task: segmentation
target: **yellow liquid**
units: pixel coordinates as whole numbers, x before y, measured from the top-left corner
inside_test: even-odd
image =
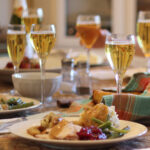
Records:
[[[36,32],[38,33],[31,33],[30,37],[31,41],[32,44],[39,57],[42,59],[45,59],[49,54],[51,50],[54,46],[56,40],[55,35],[54,33]]]
[[[112,44],[106,44],[105,47],[105,52],[110,65],[114,72],[116,75],[116,73],[122,76],[123,76],[126,71],[127,67],[130,65],[132,60],[135,53],[135,45],[133,44],[114,44],[110,43]]]
[[[148,22],[144,21],[146,22],[138,22],[137,25],[137,35],[138,35],[137,37],[139,45],[143,51],[146,57],[150,57],[150,21]]]
[[[96,41],[99,35],[100,25],[101,24],[78,24],[76,27],[77,30],[81,39],[84,43],[87,49],[88,48],[92,48],[92,47]]]
[[[18,68],[24,56],[25,49],[26,43],[26,36],[27,35],[23,34],[18,33],[20,34],[15,33],[11,34],[7,34],[7,48],[9,56],[11,59],[14,65],[14,66],[18,66]]]
[[[26,32],[29,33],[31,29],[31,25],[34,24],[38,24],[39,20],[39,18],[37,16],[33,17],[35,16],[31,17],[33,16],[29,17],[23,17],[21,22],[23,23],[21,24],[25,24],[26,28]]]

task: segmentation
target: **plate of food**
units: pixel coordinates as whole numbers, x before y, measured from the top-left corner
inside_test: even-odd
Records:
[[[133,139],[146,133],[148,129],[143,125],[134,122],[122,120],[119,120],[113,106],[109,107],[101,103],[94,105],[90,104],[86,105],[83,112],[81,113],[80,117],[62,117],[61,115],[51,112],[42,118],[35,119],[22,122],[16,124],[10,127],[10,131],[14,134],[20,137],[42,143],[47,144],[51,147],[58,148],[69,148],[73,149],[80,148],[98,148],[106,146],[127,140]]]
[[[39,60],[34,58],[32,59],[27,58],[29,57],[24,57],[21,63],[19,68],[19,72],[40,72],[40,66],[38,61]],[[12,77],[11,77],[14,72],[13,66],[12,62],[8,61],[4,64],[3,64],[2,68],[0,70],[0,80],[7,83],[12,83]],[[58,69],[59,68],[54,68],[52,69],[46,69],[47,72],[60,72],[60,68]]]
[[[31,98],[24,97],[18,96],[14,96],[6,94],[0,94],[0,114],[5,114],[16,113],[25,111],[33,109],[38,107],[42,104],[39,101]]]
[[[106,62],[105,56],[103,52],[105,51],[103,50],[96,50],[94,51],[95,50],[91,51],[89,57],[90,65],[91,67],[100,66],[104,66],[108,65],[107,60]],[[67,53],[66,57],[73,58],[74,60],[75,66],[78,62],[83,61],[87,61],[87,54],[86,50],[82,50],[80,49],[81,50],[77,50],[75,51],[71,50]]]

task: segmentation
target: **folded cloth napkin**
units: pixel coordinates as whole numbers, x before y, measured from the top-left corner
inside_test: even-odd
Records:
[[[143,117],[150,117],[150,97],[148,96],[137,95],[129,94],[114,94],[116,95],[111,95],[103,96],[103,98],[102,102],[109,106],[114,105],[115,107],[115,109],[118,115],[119,119],[130,120],[135,120],[139,119]]]
[[[123,92],[143,92],[146,88],[147,86],[150,82],[150,74],[146,73],[137,73],[133,75],[129,82],[126,86],[122,91]]]
[[[125,87],[125,88],[122,89],[122,92],[126,93],[130,93],[139,94],[143,92],[145,90],[147,86],[150,82],[150,74],[146,73],[135,73],[131,78],[129,82]],[[102,89],[103,91],[108,92],[116,92],[116,88],[106,88]]]

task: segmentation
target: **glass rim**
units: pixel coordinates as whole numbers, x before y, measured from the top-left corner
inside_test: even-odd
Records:
[[[19,33],[24,34],[26,34],[26,29],[25,25],[21,24],[8,24],[7,29],[7,34],[13,34],[17,32],[19,35]]]
[[[101,19],[100,15],[96,14],[80,14],[76,17],[82,17],[80,16],[87,17],[100,17]]]
[[[141,10],[137,13],[141,14],[142,12],[143,14],[146,13],[150,13],[150,10]]]
[[[23,24],[8,24],[7,28],[8,27],[25,27],[25,25]]]
[[[55,28],[55,24],[32,24],[31,27],[36,26],[46,27],[47,25],[47,27],[50,26],[54,26]]]
[[[116,44],[123,43],[125,44],[126,43],[132,44],[135,44],[135,37],[137,37],[133,34],[117,33],[119,34],[110,34],[106,36],[105,44],[113,44],[118,43]]]
[[[33,17],[43,18],[43,9],[41,8],[28,8],[24,10],[23,9],[21,17],[23,18],[30,17],[30,16]]]
[[[150,11],[149,10],[147,11],[139,11],[138,13],[138,17],[137,22],[150,22]]]
[[[42,31],[46,32],[50,32],[56,34],[56,28],[54,24],[32,24],[31,26],[30,33],[38,32],[42,32]],[[48,27],[52,28],[53,31],[51,31],[48,29],[38,30],[34,30],[33,28],[36,27]]]
[[[101,19],[100,15],[96,14],[88,14],[90,15],[86,14],[81,14],[79,15],[78,15],[76,20],[76,24],[87,24],[89,22],[97,24],[100,24],[101,23]],[[93,17],[93,20],[79,20],[80,18],[84,17],[82,18],[87,17],[88,18]]]
[[[126,36],[126,37],[129,36],[136,36],[134,34],[130,34],[122,33],[111,33],[108,35],[106,36],[123,36],[121,37]]]
[[[38,11],[36,10],[40,9],[44,10],[40,7],[38,8],[29,8],[22,10],[24,11],[28,11],[33,10]]]

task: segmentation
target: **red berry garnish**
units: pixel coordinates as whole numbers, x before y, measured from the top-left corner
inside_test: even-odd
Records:
[[[6,68],[13,68],[13,66],[12,62],[8,62],[6,66]]]
[[[80,140],[98,140],[107,139],[107,137],[105,133],[103,133],[101,129],[97,127],[93,126],[89,127],[82,127],[80,131],[76,133],[78,134],[76,135],[78,135]]]

